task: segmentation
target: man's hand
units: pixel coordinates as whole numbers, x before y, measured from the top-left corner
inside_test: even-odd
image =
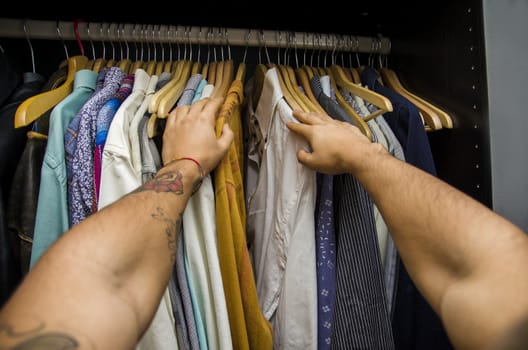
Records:
[[[311,152],[303,150],[299,150],[297,155],[299,162],[316,171],[329,174],[353,173],[360,170],[365,163],[362,160],[370,154],[377,153],[385,153],[382,145],[373,143],[355,126],[351,124],[333,119],[327,116],[312,112],[308,113],[295,110],[292,115],[301,123],[290,122],[286,125],[291,131],[307,139],[311,147]]]
[[[163,164],[166,164],[172,160],[184,157],[190,157],[197,160],[201,165],[206,174],[213,170],[225,154],[234,137],[233,133],[227,124],[225,124],[221,137],[217,139],[215,132],[215,122],[217,114],[224,100],[221,96],[220,98],[208,98],[199,100],[189,106],[178,106],[169,114],[163,137],[163,147],[162,154]]]

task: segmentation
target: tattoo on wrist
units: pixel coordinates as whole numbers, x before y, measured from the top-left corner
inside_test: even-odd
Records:
[[[23,350],[52,349],[71,350],[78,349],[80,344],[75,338],[65,333],[53,332],[48,332],[42,333],[43,329],[45,328],[43,324],[27,330],[15,330],[12,326],[5,324],[0,324],[0,344],[5,342],[1,339],[6,339],[6,343],[12,342],[16,343],[10,349]],[[4,349],[1,346],[0,349]]]
[[[155,213],[151,214],[152,218],[165,223],[165,233],[167,237],[169,251],[170,255],[171,263],[174,263],[176,258],[177,233],[179,232],[182,218],[182,214],[180,213],[175,221],[172,220],[161,207],[157,207]]]
[[[157,192],[170,192],[175,194],[180,195],[184,193],[183,188],[183,177],[182,173],[178,169],[177,171],[160,174],[151,180],[145,183],[134,192],[154,191]]]

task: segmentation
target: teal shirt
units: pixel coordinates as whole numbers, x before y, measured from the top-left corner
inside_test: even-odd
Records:
[[[37,210],[30,264],[30,269],[45,251],[69,228],[67,193],[67,181],[64,146],[64,134],[68,125],[83,105],[92,95],[95,90],[97,73],[87,69],[82,69],[75,73],[72,92],[54,107],[50,115],[50,123],[47,144],[42,167]]]

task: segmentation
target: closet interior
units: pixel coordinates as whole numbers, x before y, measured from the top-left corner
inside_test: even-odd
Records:
[[[437,176],[489,207],[492,203],[488,119],[481,2],[474,0],[439,2],[436,7],[421,3],[383,1],[354,5],[358,7],[346,15],[334,13],[340,11],[335,4],[325,14],[331,22],[322,26],[314,16],[319,11],[303,8],[293,17],[282,14],[244,15],[234,17],[214,15],[214,8],[202,16],[162,15],[155,17],[118,15],[46,18],[42,16],[28,17],[24,14],[0,18],[0,49],[21,72],[37,72],[48,78],[64,63],[69,71],[62,90],[56,89],[47,101],[49,105],[25,103],[27,107],[16,111],[13,122],[15,127],[27,126],[69,94],[74,72],[88,65],[96,71],[113,60],[128,73],[141,66],[150,74],[163,71],[168,63],[183,60],[190,61],[180,69],[187,78],[198,71],[207,74],[212,62],[230,62],[231,67],[223,72],[246,84],[251,80],[264,79],[267,69],[274,66],[282,79],[285,98],[291,105],[306,110],[320,110],[315,96],[300,91],[310,91],[310,79],[315,75],[331,75],[338,101],[346,105],[345,96],[338,91],[346,91],[362,98],[375,107],[369,115],[361,117],[350,106],[350,115],[360,129],[372,139],[367,122],[391,111],[393,107],[388,99],[366,87],[359,76],[365,67],[374,68],[385,86],[399,92],[415,104],[420,112],[433,158]],[[399,283],[409,283],[408,300],[394,306],[391,328],[393,342],[370,348],[423,349],[452,349],[440,323],[408,280],[406,273],[402,268]],[[149,136],[157,136],[164,119],[177,100],[162,99],[156,106],[157,117],[149,121]],[[414,316],[404,315],[400,308],[416,307]],[[4,200],[11,188],[3,188]],[[27,129],[38,137],[38,130]],[[429,191],[424,187],[422,195],[427,196]],[[183,84],[175,87],[183,91]]]

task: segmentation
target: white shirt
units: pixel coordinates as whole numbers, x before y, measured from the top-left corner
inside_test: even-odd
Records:
[[[285,123],[291,121],[297,122],[292,115],[292,110],[283,97],[275,67],[267,71],[258,105],[250,117],[257,118],[260,130],[264,136],[265,143],[255,192],[248,195],[247,234],[251,239],[251,254],[260,306],[266,318],[270,320],[273,326],[274,349],[317,349],[317,294],[315,240],[315,223],[314,214],[316,194],[316,173],[298,162],[296,152],[300,149],[309,149],[306,140],[290,132]]]
[[[131,147],[128,133],[131,120],[144,99],[148,85],[150,77],[143,69],[137,69],[135,73],[134,84],[131,94],[124,100],[118,109],[111,123],[109,128],[106,142],[103,150],[102,163],[100,192],[98,206],[98,211],[125,195],[139,187],[142,183],[141,174],[135,171],[131,160]]]
[[[169,290],[166,288],[153,320],[148,328],[136,346],[136,350],[179,350],[176,336],[174,324],[175,324]]]
[[[132,164],[133,168],[136,173],[141,174],[142,172],[142,164],[140,146],[140,142],[138,126],[140,121],[147,112],[149,103],[151,98],[155,92],[156,85],[159,79],[157,75],[152,75],[149,80],[149,82],[142,102],[130,122],[129,131],[128,130],[129,135],[131,159]]]
[[[189,200],[183,214],[183,227],[185,254],[188,262],[186,271],[191,275],[197,298],[196,303],[198,310],[193,310],[200,314],[203,321],[207,337],[208,349],[219,349],[232,350],[232,341],[227,308],[217,248],[216,233],[214,188],[209,174],[204,178],[200,189]]]
[[[217,248],[216,233],[215,204],[214,191],[210,173],[204,178],[200,189],[189,200],[183,214],[183,229],[185,250],[184,250],[188,264],[186,270],[191,276],[197,296],[196,304],[199,310],[193,310],[200,313],[207,336],[207,348],[231,350],[232,346],[231,332]],[[200,98],[209,97],[212,90],[208,89]]]

